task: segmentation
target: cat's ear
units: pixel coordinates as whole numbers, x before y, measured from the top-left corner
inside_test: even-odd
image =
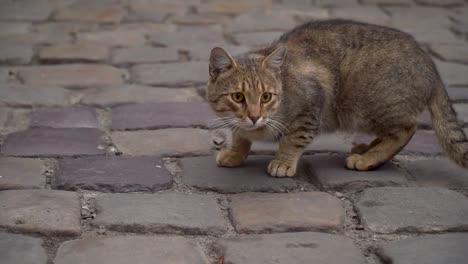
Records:
[[[223,49],[219,47],[216,47],[211,50],[209,64],[209,70],[210,76],[218,75],[218,74],[227,70],[237,65],[234,59]]]
[[[262,61],[262,67],[268,67],[273,69],[280,70],[280,68],[283,63],[284,59],[286,55],[286,48],[283,46],[279,46]]]

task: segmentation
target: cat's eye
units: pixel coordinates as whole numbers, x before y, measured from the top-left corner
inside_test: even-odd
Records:
[[[240,103],[244,101],[245,99],[244,95],[242,94],[244,93],[237,92],[239,93],[235,93],[231,94],[231,97],[235,102]]]
[[[267,92],[263,93],[261,97],[261,101],[262,103],[266,103],[270,101],[272,97],[272,94]]]

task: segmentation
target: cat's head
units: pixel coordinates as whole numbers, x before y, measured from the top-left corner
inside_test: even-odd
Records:
[[[221,48],[217,47],[213,48],[210,55],[209,71],[210,75],[210,79],[208,83],[207,98],[217,115],[221,117],[218,122],[225,127],[236,128],[247,130],[255,130],[262,127],[267,126],[270,121],[277,113],[281,101],[282,89],[280,74],[280,68],[285,57],[286,51],[284,47],[280,46],[267,55],[262,55],[254,53],[248,53],[234,58]]]

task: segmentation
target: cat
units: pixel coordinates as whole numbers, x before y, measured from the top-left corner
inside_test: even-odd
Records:
[[[365,132],[376,137],[371,143],[354,146],[345,163],[347,169],[362,171],[373,170],[394,157],[409,141],[417,130],[417,116],[427,107],[431,113],[434,130],[448,156],[460,165],[467,167],[468,144],[466,136],[458,123],[444,86],[431,58],[410,35],[395,29],[346,20],[311,21],[299,26],[284,34],[270,45],[234,57],[220,47],[216,47],[211,50],[209,61],[209,79],[207,87],[207,100],[220,118],[216,120],[217,127],[231,130],[232,138],[229,146],[222,148],[216,155],[216,162],[219,166],[234,167],[242,165],[246,159],[253,141],[268,138],[279,139],[279,149],[274,159],[269,164],[267,170],[272,177],[290,177],[296,174],[297,164],[305,148],[318,134],[339,131]]]

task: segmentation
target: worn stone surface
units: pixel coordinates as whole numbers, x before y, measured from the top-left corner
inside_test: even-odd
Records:
[[[162,102],[196,102],[203,101],[203,99],[194,88],[180,88],[176,89],[172,88],[159,88],[137,85],[119,85],[115,86],[111,86],[96,88],[84,94],[81,101],[86,104],[97,105],[115,105],[133,103]]]
[[[172,184],[172,176],[165,168],[163,163],[159,158],[147,157],[86,157],[88,158],[68,159],[59,160],[55,180],[53,186],[58,189],[71,190],[84,189],[105,192],[153,192],[165,189],[170,188]]]
[[[206,3],[199,5],[198,12],[203,13],[211,13],[230,14],[232,15],[254,10],[261,10],[271,6],[273,0],[266,0],[254,1],[242,0],[233,2],[226,0],[222,0],[218,1],[214,1]]]
[[[42,47],[39,51],[38,56],[40,60],[50,62],[77,62],[81,61],[94,62],[101,62],[107,60],[110,56],[110,51],[107,46],[99,44],[82,42],[83,43],[69,44],[62,44]]]
[[[226,29],[231,32],[238,32],[261,31],[284,31],[289,30],[296,25],[293,15],[287,12],[283,12],[266,10],[261,12],[253,12],[242,14],[238,16],[232,21],[228,23]]]
[[[0,22],[0,37],[27,33],[30,31],[31,25],[30,23],[20,22]]]
[[[93,223],[96,226],[103,226],[109,229],[120,231],[135,232],[141,232],[145,233],[150,232],[166,233],[173,232],[195,234],[222,234],[226,229],[223,216],[215,198],[208,195],[173,193],[167,193],[165,194],[107,194],[96,196],[97,215]]]
[[[310,163],[311,168],[313,172],[313,180],[321,189],[328,190],[337,190],[339,191],[353,189],[364,189],[370,187],[393,186],[405,186],[408,184],[404,174],[396,166],[391,163],[387,163],[381,167],[373,171],[356,171],[345,169],[345,156],[337,155],[314,155],[312,156],[304,156],[303,159]]]
[[[364,190],[361,197],[357,201],[356,206],[363,225],[370,230],[380,233],[415,232],[435,232],[459,230],[468,230],[468,199],[461,194],[450,190],[438,188],[410,188],[384,187],[382,188],[373,188]]]
[[[468,45],[464,45],[460,44],[437,44],[431,45],[431,49],[437,54],[444,59],[450,61],[462,63],[468,63]]]
[[[37,66],[26,67],[19,69],[19,76],[26,84],[33,85],[54,85],[73,88],[119,84],[123,83],[123,79],[127,74],[125,70],[119,69],[108,65],[88,64],[71,64],[67,65],[59,65]]]
[[[44,173],[46,169],[42,161],[37,159],[22,158],[6,157],[0,157],[0,190],[13,189],[41,189],[45,187],[46,180]]]
[[[38,21],[42,21],[47,19],[53,10],[54,6],[46,0],[29,0],[19,1],[5,0],[0,3],[0,20],[15,20]]]
[[[131,68],[132,78],[135,82],[150,85],[169,86],[182,85],[184,86],[196,84],[203,84],[208,80],[209,76],[206,63],[202,62],[182,62],[180,63],[152,64],[144,64],[135,66]]]
[[[119,22],[123,19],[126,14],[126,10],[122,7],[118,6],[103,6],[95,5],[89,6],[79,2],[66,7],[57,10],[54,16],[54,20],[77,21],[89,21],[105,23],[108,22],[115,23]]]
[[[461,264],[465,263],[468,256],[465,245],[468,243],[468,234],[464,233],[455,233],[449,234],[428,235],[416,238],[409,238],[396,241],[388,242],[380,246],[377,253],[385,263],[414,263],[437,264],[442,263]]]
[[[52,86],[44,85],[31,85],[9,84],[0,84],[0,104],[6,105],[29,106],[56,106],[65,105],[69,104],[69,99],[70,93],[66,90],[62,88]]]
[[[382,25],[386,25],[390,23],[390,17],[381,10],[380,8],[372,6],[368,6],[362,7],[341,7],[332,9],[331,16],[335,18],[348,19],[356,20],[357,21],[369,23]]]
[[[47,256],[45,251],[43,247],[43,240],[39,238],[28,237],[23,235],[4,233],[0,233],[0,256],[2,256],[0,263],[5,264],[15,263],[28,264],[47,264]]]
[[[227,43],[223,35],[223,32],[218,28],[210,29],[212,28],[205,28],[196,28],[182,29],[175,32],[160,32],[154,33],[149,35],[150,42],[154,45],[170,47],[175,47],[181,49],[186,49],[193,45],[207,45],[211,46],[218,45],[222,46]]]
[[[130,29],[123,29],[117,28],[117,29],[78,33],[77,36],[78,42],[93,42],[98,43],[104,45],[115,47],[128,47],[143,46],[146,41],[144,32],[136,30]]]
[[[230,212],[236,232],[243,233],[279,232],[296,231],[333,231],[340,230],[344,217],[344,210],[340,200],[330,194],[318,192],[303,192],[299,193],[247,193],[237,194],[230,197],[231,203]]]
[[[468,89],[464,87],[449,87],[446,89],[448,93],[451,100],[457,102],[468,102]]]
[[[194,44],[189,47],[188,46],[187,50],[191,59],[197,61],[197,60],[208,61],[210,56],[210,53],[214,46],[210,45],[198,44]],[[251,50],[251,48],[246,46],[239,46],[228,44],[226,45],[222,45],[222,48],[226,51],[232,56],[236,56],[249,51]]]
[[[438,60],[434,60],[443,80],[446,85],[467,85],[468,83],[468,75],[465,73],[468,71],[468,67],[467,65],[445,62],[443,62]]]
[[[30,116],[30,109],[18,108],[0,107],[0,133],[5,135],[11,133],[19,131],[26,130],[29,126],[30,120],[29,116]]]
[[[457,114],[457,118],[462,122],[460,123],[468,123],[468,104],[453,104],[453,107]]]
[[[163,260],[168,263],[193,264],[209,264],[208,260],[197,243],[182,237],[142,236],[105,236],[103,237],[85,237],[78,240],[67,241],[60,245],[54,263],[59,264],[75,264],[88,263],[115,264],[138,263],[154,263],[155,260]]]
[[[403,168],[411,175],[411,180],[415,182],[417,185],[427,187],[440,187],[458,190],[468,190],[468,171],[456,164],[452,161],[447,159],[430,159],[426,160],[420,160],[402,163]]]
[[[33,128],[28,130],[12,133],[8,135],[1,149],[2,155],[21,156],[69,156],[92,155],[101,155],[106,153],[105,149],[106,145],[103,139],[103,133],[96,129],[90,128]]]
[[[179,60],[179,55],[177,49],[173,48],[164,48],[142,47],[135,47],[131,48],[122,48],[113,50],[113,55],[112,62],[116,64],[120,64],[131,63],[129,64],[138,63],[144,63],[167,62],[173,62]]]
[[[201,189],[212,190],[219,192],[226,193],[249,192],[253,191],[262,192],[285,192],[290,190],[299,189],[303,186],[308,186],[308,183],[299,179],[307,177],[308,173],[306,168],[301,168],[295,178],[274,178],[269,176],[266,171],[268,163],[274,157],[266,156],[250,156],[244,166],[236,168],[229,168],[217,167],[214,156],[202,157],[185,158],[181,159],[182,179],[184,183]]]
[[[195,126],[200,127],[207,127],[209,121],[216,117],[209,105],[206,103],[193,102],[191,103],[157,103],[135,104],[124,105],[115,107],[112,110],[112,130],[154,129],[158,128],[181,127],[191,127]]]
[[[62,107],[60,108],[56,107],[54,108],[41,108],[34,110],[31,114],[31,120],[30,125],[33,127],[41,127],[64,128],[99,128],[100,126],[95,109],[87,107]]]
[[[30,62],[33,56],[34,55],[32,46],[26,45],[1,45],[0,48],[0,63],[7,64],[7,63],[12,64],[26,64]]]
[[[352,241],[352,240],[343,236],[330,234],[309,232],[301,232],[299,233],[273,234],[261,235],[239,235],[232,238],[221,240],[217,242],[216,247],[219,255],[224,256],[224,262],[236,264],[249,263],[264,263],[295,264],[309,263],[320,264],[345,263],[352,264],[364,264],[366,262],[360,251]]]
[[[234,34],[234,38],[236,42],[242,45],[253,47],[254,47],[271,44],[272,43],[280,37],[283,33],[283,32],[274,31],[272,32],[256,32],[240,33]]]
[[[152,131],[119,131],[111,133],[112,142],[114,143],[119,150],[125,154],[138,156],[139,155],[159,155],[170,156],[193,155],[206,155],[210,153],[209,136],[208,131],[200,129],[188,128],[170,128]]]
[[[80,220],[80,207],[79,198],[77,194],[73,192],[56,191],[48,190],[8,190],[0,192],[0,206],[1,210],[0,217],[0,227],[15,231],[39,233],[46,235],[79,235],[81,231]]]

